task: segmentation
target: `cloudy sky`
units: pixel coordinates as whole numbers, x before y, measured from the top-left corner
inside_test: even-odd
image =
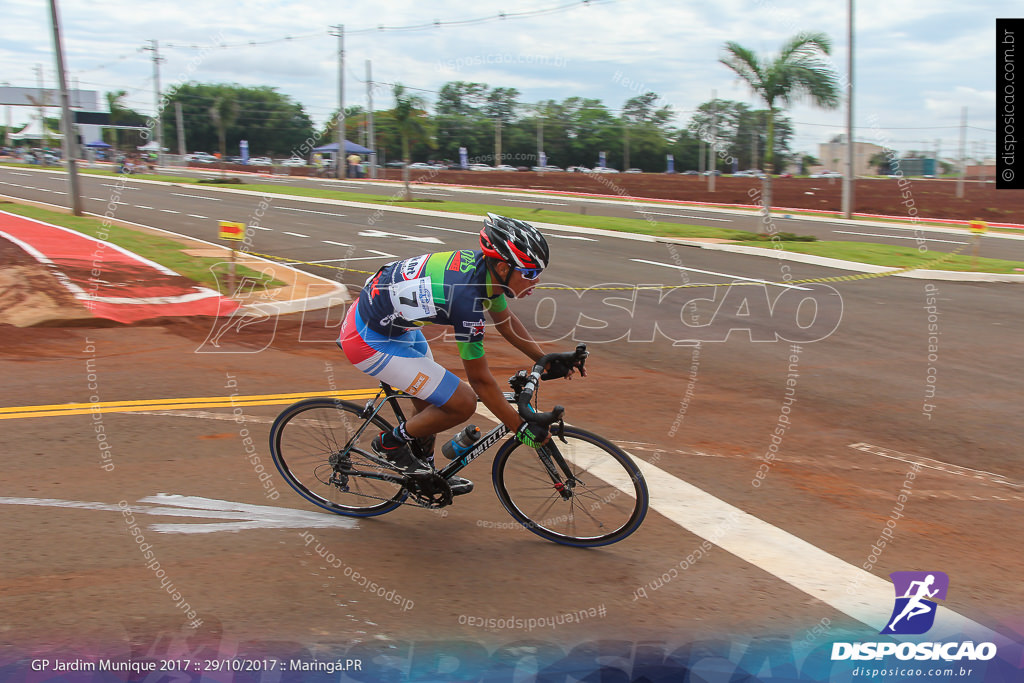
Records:
[[[127,89],[129,106],[148,114],[154,110],[151,53],[138,50],[155,38],[162,47],[161,81],[164,89],[186,80],[272,86],[302,103],[315,122],[322,123],[337,106],[337,39],[328,35],[331,24],[346,25],[346,104],[366,104],[365,61],[372,60],[374,81],[418,87],[430,102],[445,81],[466,80],[519,89],[522,103],[576,96],[599,98],[614,111],[634,95],[653,90],[676,112],[680,126],[715,89],[719,97],[757,104],[748,90],[719,60],[724,42],[733,40],[762,54],[775,53],[787,38],[803,30],[823,31],[833,39],[833,62],[841,77],[847,74],[847,3],[836,0],[590,0],[478,0],[474,2],[391,0],[376,3],[329,0],[204,0],[102,0],[59,0],[69,77],[85,88],[101,91]],[[995,17],[1009,15],[1005,2],[946,0],[855,0],[855,137],[902,150],[938,150],[944,158],[957,154],[961,108],[968,106],[968,156],[992,156],[994,149],[995,86]],[[42,65],[46,86],[56,87],[48,4],[43,0],[4,0],[0,13],[0,82],[30,88],[36,86],[36,65]],[[817,145],[845,129],[844,110],[824,111],[800,104],[789,112],[796,125],[793,149],[817,153]],[[548,9],[557,11],[476,23],[467,20]],[[392,104],[387,90],[374,95],[377,109]],[[29,111],[14,108],[14,124],[27,122]]]

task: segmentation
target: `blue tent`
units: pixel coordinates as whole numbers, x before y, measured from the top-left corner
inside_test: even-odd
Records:
[[[345,153],[370,154],[372,150],[345,139]],[[337,152],[338,148],[338,142],[334,142],[313,149],[314,152]]]
[[[112,146],[102,141],[92,141],[94,142],[87,143],[84,147],[93,148],[108,148]]]

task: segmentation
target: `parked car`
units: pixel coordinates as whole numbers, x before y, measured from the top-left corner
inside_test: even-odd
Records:
[[[203,152],[197,152],[185,157],[186,161],[208,164],[216,163],[220,160],[215,156],[211,154]]]
[[[258,166],[273,166],[273,160],[268,157],[254,157],[249,160],[249,165]]]
[[[547,165],[542,167],[540,166],[533,166],[530,170],[537,172],[561,172],[564,170],[560,167],[555,165]]]
[[[822,171],[822,172],[810,175],[809,178],[842,178],[842,174],[838,172],[832,171]]]
[[[630,174],[640,174],[644,172],[641,169],[637,168],[630,168],[625,171],[625,173]]]
[[[518,167],[506,164],[496,166],[494,170],[499,171],[518,171]]]
[[[694,170],[688,170],[684,172],[683,171],[683,175],[693,176],[700,175],[698,171]]]
[[[616,174],[620,172],[618,170],[610,167],[598,167],[591,170],[590,172],[594,173],[603,174]]]
[[[476,163],[474,164],[469,164],[468,170],[473,171],[491,171],[495,170],[493,167],[487,164]]]
[[[305,160],[295,156],[290,158],[282,161],[280,163],[281,166],[290,167],[300,167],[308,165]]]
[[[430,164],[422,162],[414,162],[409,165],[409,170],[432,170],[434,167]]]

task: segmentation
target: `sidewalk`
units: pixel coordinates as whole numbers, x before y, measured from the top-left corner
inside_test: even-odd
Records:
[[[236,262],[262,274],[261,278],[283,282],[283,286],[268,290],[257,290],[241,281],[234,296],[224,296],[219,292],[199,285],[169,269],[122,248],[70,229],[0,210],[0,237],[32,257],[39,265],[18,258],[0,268],[0,277],[11,285],[0,300],[0,322],[21,326],[76,320],[105,319],[127,324],[158,317],[199,316],[220,317],[250,313],[277,315],[347,303],[350,299],[345,285],[275,262],[236,251]],[[184,254],[230,260],[229,248],[156,228],[124,221],[111,222],[187,245]],[[16,200],[48,209],[66,210],[48,204]]]

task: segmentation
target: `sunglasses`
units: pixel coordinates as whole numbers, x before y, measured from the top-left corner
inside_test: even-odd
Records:
[[[542,269],[538,268],[522,268],[516,267],[515,270],[519,272],[525,280],[537,280],[542,272]]]

